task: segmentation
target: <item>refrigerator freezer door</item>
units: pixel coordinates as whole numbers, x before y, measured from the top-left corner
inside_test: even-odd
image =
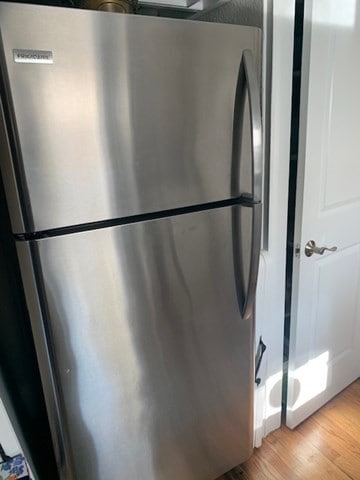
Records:
[[[235,215],[251,222],[251,208],[235,206],[39,240],[32,244],[38,279],[42,286],[43,320],[49,340],[50,357],[54,359],[53,372],[58,386],[61,424],[67,431],[68,447],[72,452],[76,479],[99,480],[128,479],[171,480],[211,480],[243,461],[252,453],[254,368],[253,361],[253,320],[242,318],[235,278],[240,259],[237,246],[239,242],[251,243],[251,239],[233,229]],[[34,329],[38,330],[38,319],[32,318]]]
[[[235,99],[240,64],[244,48],[252,51],[257,65],[259,65],[260,32],[256,28],[190,21],[64,9],[51,7],[6,4],[0,4],[0,26],[4,54],[8,115],[12,120],[19,187],[28,231],[38,231],[199,204],[235,197],[244,192],[232,191],[231,172],[235,161],[233,134]],[[251,163],[250,145],[242,145],[246,162]],[[249,129],[249,116],[245,115],[245,128]]]

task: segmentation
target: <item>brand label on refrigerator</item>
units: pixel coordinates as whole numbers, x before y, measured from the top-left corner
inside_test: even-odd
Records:
[[[15,63],[25,63],[48,64],[53,64],[53,55],[52,51],[32,50],[17,49],[13,49],[13,57]]]

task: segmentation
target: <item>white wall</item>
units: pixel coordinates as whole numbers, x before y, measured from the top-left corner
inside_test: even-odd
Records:
[[[256,342],[262,336],[267,348],[259,375],[262,379],[261,385],[255,389],[255,445],[259,446],[263,437],[280,426],[281,415],[282,367],[285,291],[285,274],[287,219],[288,180],[289,170],[291,110],[293,39],[294,29],[295,0],[264,0],[264,21],[265,51],[272,47],[271,76],[271,110],[269,118],[265,115],[265,129],[270,130],[269,215],[268,249],[263,251],[261,257],[257,300],[256,323]],[[268,28],[273,29],[271,46],[267,37]]]

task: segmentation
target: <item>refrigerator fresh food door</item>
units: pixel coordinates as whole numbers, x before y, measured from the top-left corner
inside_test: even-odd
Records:
[[[231,178],[231,170],[236,171],[239,160],[238,138],[242,136],[239,128],[249,131],[249,115],[243,115],[244,123],[238,121],[241,114],[236,107],[237,88],[244,87],[238,80],[241,61],[245,48],[252,52],[255,69],[259,73],[260,57],[260,32],[257,28],[181,20],[65,9],[52,7],[0,4],[0,23],[3,53],[7,123],[12,126],[10,142],[16,164],[15,171],[27,231],[39,231],[200,204],[236,197],[242,193]],[[244,164],[251,165],[248,136],[242,147]],[[14,225],[18,234],[22,225]]]
[[[28,264],[31,255],[40,295],[41,315],[32,310],[32,322],[45,387],[59,462],[63,471],[69,472],[73,461],[75,474],[61,477],[92,480],[135,479],[162,480],[211,480],[248,458],[252,452],[254,367],[253,358],[253,317],[242,318],[243,298],[235,277],[242,271],[245,278],[252,269],[248,254],[253,243],[251,225],[255,211],[260,205],[250,207],[234,206],[38,240],[30,243],[20,242],[18,247],[29,306],[37,304]]]

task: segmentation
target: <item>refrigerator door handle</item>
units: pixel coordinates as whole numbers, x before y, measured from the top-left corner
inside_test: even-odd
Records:
[[[246,91],[248,92],[251,134],[252,188],[252,193],[246,193],[240,192],[245,199],[250,199],[255,203],[262,202],[262,177],[263,159],[262,130],[261,105],[260,104],[260,91],[255,64],[251,50],[244,50],[240,65],[236,90],[234,108],[233,139],[233,153],[231,179],[231,191],[234,196],[239,195],[240,185],[239,185],[241,153],[241,144],[242,140],[241,135],[243,128],[243,121]]]
[[[262,140],[262,124],[261,117],[260,94],[260,90],[252,52],[249,50],[244,50],[243,55],[243,61],[246,81],[248,89],[250,113],[251,131],[252,155],[252,198],[254,202],[261,202],[262,196],[262,155],[263,151]]]
[[[252,238],[250,254],[250,264],[247,282],[247,287],[244,291],[244,299],[242,303],[242,315],[244,319],[250,318],[252,314],[254,306],[259,265],[261,242],[262,212],[262,169],[263,163],[262,126],[260,98],[260,90],[253,55],[250,50],[244,50],[239,70],[236,92],[234,109],[232,177],[232,193],[236,195],[239,191],[240,168],[241,136],[243,129],[243,120],[245,108],[245,102],[246,86],[248,91],[251,137],[251,156],[252,166],[251,193],[242,193],[240,197],[243,206],[252,208]]]
[[[252,240],[250,258],[250,266],[248,279],[248,283],[246,291],[246,295],[242,311],[242,315],[245,320],[251,317],[253,312],[255,300],[257,282],[259,266],[261,243],[262,206],[262,203],[251,204],[251,206],[253,212],[252,221]]]

